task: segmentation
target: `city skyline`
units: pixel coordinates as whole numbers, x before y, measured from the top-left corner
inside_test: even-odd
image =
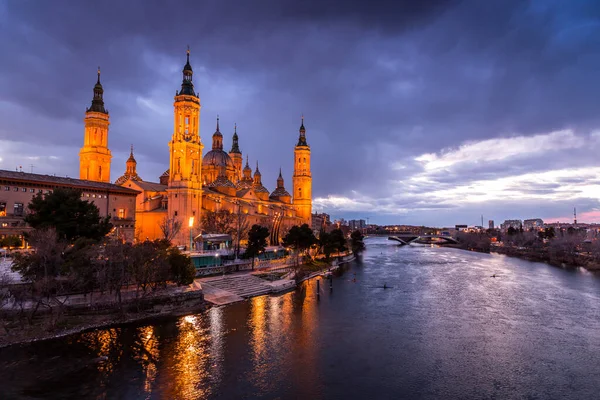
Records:
[[[481,215],[498,223],[511,218],[541,218],[548,222],[572,220],[572,208],[577,207],[580,222],[600,222],[600,169],[595,158],[600,146],[600,84],[597,75],[600,8],[591,2],[574,4],[509,1],[483,5],[472,2],[436,1],[427,6],[402,1],[397,4],[348,2],[342,7],[326,3],[265,2],[251,6],[240,2],[237,7],[192,3],[173,6],[139,3],[70,4],[66,7],[22,1],[0,5],[0,49],[8,56],[0,69],[0,169],[13,170],[19,166],[30,172],[76,177],[83,130],[82,113],[90,101],[97,65],[101,65],[106,105],[111,117],[109,146],[113,154],[111,181],[122,175],[132,142],[142,178],[156,181],[167,162],[165,143],[172,133],[172,96],[180,79],[181,57],[188,43],[194,58],[195,82],[203,105],[200,133],[206,148],[219,114],[224,137],[231,137],[234,125],[252,163],[258,159],[266,186],[273,190],[280,165],[287,176],[291,175],[293,147],[288,145],[296,135],[302,112],[311,137],[314,183],[314,210],[349,219],[370,219],[370,223],[448,226],[459,224],[479,225]],[[195,13],[199,15],[182,24],[182,17]],[[272,151],[289,147],[288,153]]]

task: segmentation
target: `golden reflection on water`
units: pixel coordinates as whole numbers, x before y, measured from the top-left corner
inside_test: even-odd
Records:
[[[211,309],[208,313],[210,325],[209,323],[210,341],[211,375],[213,386],[217,386],[221,381],[223,372],[224,356],[223,352],[224,342],[224,332],[223,319],[224,307],[217,307]]]
[[[202,314],[193,316],[187,316],[181,319],[178,324],[179,332],[174,347],[168,356],[173,364],[170,368],[169,379],[170,393],[169,398],[186,399],[197,399],[207,397],[210,393],[209,355],[207,351],[207,347],[209,338],[206,329],[202,329],[204,323]]]
[[[268,333],[267,330],[265,313],[266,313],[267,296],[261,296],[252,299],[250,303],[249,326],[250,337],[249,342],[252,353],[252,361],[253,369],[251,373],[253,383],[263,390],[267,390],[268,386],[268,374],[266,354]]]
[[[120,328],[92,331],[82,334],[79,340],[90,349],[96,352],[97,356],[105,361],[97,364],[98,371],[102,372],[106,376],[111,374],[114,370],[115,364],[118,364],[122,354],[122,348],[118,338],[120,331]]]
[[[138,328],[138,343],[137,350],[134,346],[134,358],[141,364],[144,375],[144,382],[143,391],[149,394],[152,392],[153,386],[157,373],[157,364],[160,358],[157,338],[155,336],[153,326],[147,326]]]

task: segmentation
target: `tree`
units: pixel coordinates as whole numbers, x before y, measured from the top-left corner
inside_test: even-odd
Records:
[[[252,269],[254,269],[254,258],[260,253],[264,251],[267,245],[267,240],[266,240],[269,236],[269,232],[268,228],[255,224],[251,228],[248,234],[248,242],[245,253],[244,253],[246,257],[252,257]]]
[[[0,247],[7,247],[10,249],[16,247],[20,247],[24,244],[22,240],[19,236],[13,235],[6,237],[2,239],[0,239]]]
[[[206,210],[203,212],[202,221],[202,228],[205,233],[217,233],[230,235],[234,241],[236,253],[236,259],[239,254],[239,242],[245,238],[248,232],[249,226],[247,214],[242,214],[238,205],[238,213],[235,214],[225,210],[214,212]]]
[[[226,210],[217,211],[213,212],[214,211],[204,210],[202,217],[202,228],[204,232],[216,234],[227,234],[233,237],[237,231],[237,215],[234,214]]]
[[[80,190],[64,188],[57,188],[53,192],[44,194],[40,193],[33,197],[28,206],[29,212],[25,218],[25,222],[35,229],[43,230],[53,228],[56,232],[59,238],[71,242],[81,237],[97,240],[107,235],[112,230],[112,225],[109,221],[110,217],[101,218],[98,207],[91,202],[82,200]]]
[[[324,255],[325,255],[326,260],[330,260],[330,255],[332,254],[336,247],[331,238],[331,234],[326,232],[323,229],[320,233],[318,242]]]
[[[44,280],[49,284],[50,280],[59,275],[63,266],[63,255],[67,245],[59,239],[58,233],[52,228],[44,230],[34,230],[29,235],[29,241],[36,251],[29,253],[17,253],[13,263],[12,270],[21,274],[25,280],[34,282]]]
[[[306,224],[301,225],[303,226],[293,226],[286,235],[283,239],[283,243],[285,247],[291,247],[297,251],[297,258],[300,252],[304,252],[314,244],[318,242],[314,235],[311,228]]]
[[[180,231],[182,227],[182,223],[180,219],[176,217],[171,217],[165,216],[159,223],[159,227],[163,235],[164,240],[171,242],[177,235]]]
[[[331,233],[331,240],[335,248],[338,252],[339,253],[344,251],[348,248],[346,246],[347,242],[343,232],[341,229],[334,229]]]
[[[170,266],[173,279],[178,285],[187,285],[192,283],[196,275],[196,269],[192,263],[191,258],[187,255],[182,253],[176,248],[171,248],[168,252],[168,261]]]
[[[351,235],[351,248],[354,255],[357,255],[361,253],[365,250],[365,245],[363,241],[364,237],[360,231],[359,230],[355,230]]]

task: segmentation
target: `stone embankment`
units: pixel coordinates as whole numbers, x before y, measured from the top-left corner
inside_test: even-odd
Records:
[[[149,321],[167,317],[180,316],[201,312],[208,307],[201,290],[184,290],[175,292],[168,291],[135,299],[125,299],[120,305],[115,301],[90,304],[52,304],[37,308],[35,315],[31,317],[32,309],[28,308],[21,310],[17,308],[3,309],[1,317],[3,322],[0,326],[0,348],[13,344],[50,339],[84,331],[143,321]]]

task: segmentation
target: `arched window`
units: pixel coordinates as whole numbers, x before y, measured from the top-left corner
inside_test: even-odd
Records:
[[[298,195],[301,199],[302,195],[302,189],[300,188],[298,188]]]
[[[103,167],[99,166],[98,173],[98,179],[101,180],[102,178],[102,168]]]

